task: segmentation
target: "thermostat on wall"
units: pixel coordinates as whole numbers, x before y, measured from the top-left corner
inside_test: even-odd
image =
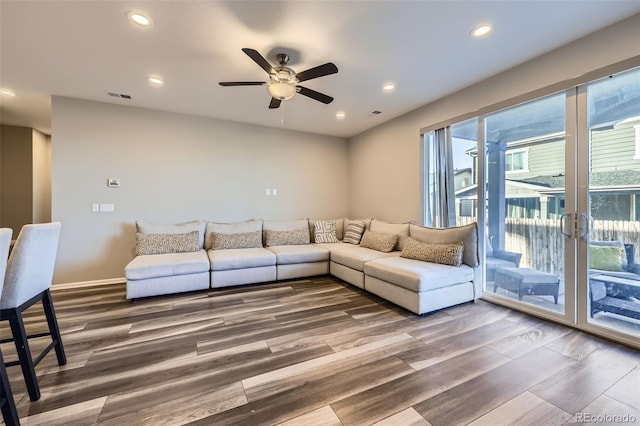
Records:
[[[118,179],[108,179],[108,187],[119,188],[120,186],[120,180]]]

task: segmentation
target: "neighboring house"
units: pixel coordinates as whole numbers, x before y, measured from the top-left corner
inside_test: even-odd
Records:
[[[605,220],[640,220],[640,115],[604,126],[600,126],[591,130],[590,177],[591,211],[594,218]],[[556,132],[539,137],[533,137],[507,142],[505,154],[505,185],[506,217],[519,218],[557,218],[564,213],[565,189],[565,147],[564,132]],[[456,211],[458,216],[473,216],[475,212],[477,194],[476,185],[458,186],[460,179],[456,173]],[[469,150],[467,154],[477,158],[477,150]],[[474,161],[474,171],[469,173],[474,177],[477,161]]]

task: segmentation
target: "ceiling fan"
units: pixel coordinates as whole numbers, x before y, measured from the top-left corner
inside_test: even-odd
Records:
[[[332,102],[333,98],[324,94],[299,85],[298,83],[339,72],[336,65],[331,62],[297,73],[291,68],[286,66],[289,60],[289,56],[283,53],[276,55],[280,66],[273,67],[260,53],[253,49],[247,48],[241,49],[255,62],[269,74],[269,82],[250,81],[244,82],[220,82],[220,86],[239,86],[266,85],[269,92],[272,97],[269,107],[271,109],[279,108],[281,101],[290,99],[297,93],[311,98],[323,103],[328,104]]]

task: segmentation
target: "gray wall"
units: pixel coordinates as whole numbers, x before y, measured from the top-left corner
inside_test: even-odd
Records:
[[[2,175],[1,182],[2,187],[0,193],[0,210],[2,210],[0,227],[13,228],[13,238],[16,238],[23,225],[32,222],[33,192],[33,174],[32,163],[33,153],[32,136],[33,130],[25,127],[1,125],[0,130],[0,138],[2,142],[0,155],[1,171]]]
[[[32,220],[33,223],[43,223],[51,221],[51,137],[36,130],[32,130],[32,169],[33,173]]]
[[[470,87],[397,118],[350,139],[349,144],[349,154],[350,214],[355,217],[371,216],[399,221],[410,220],[421,221],[421,187],[422,171],[420,129],[479,109],[589,72],[640,54],[640,14],[621,22]]]
[[[52,218],[63,223],[54,283],[87,281],[122,277],[124,265],[133,257],[136,220],[170,223],[200,219],[219,221],[234,221],[252,218],[287,219],[311,217],[328,218],[346,215],[348,206],[348,147],[344,139],[101,103],[58,97],[52,98]],[[91,203],[115,203],[115,213],[91,213]],[[107,188],[107,178],[120,178],[121,188]],[[265,188],[278,188],[278,197],[265,195]]]

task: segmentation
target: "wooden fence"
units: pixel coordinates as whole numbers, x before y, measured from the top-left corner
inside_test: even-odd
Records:
[[[538,270],[562,275],[564,271],[564,262],[565,238],[560,231],[560,219],[539,219],[507,218],[505,224],[505,250],[523,254],[520,267],[530,267]],[[621,241],[626,244],[635,244],[635,258],[634,263],[640,263],[640,221],[625,221],[595,220],[589,238],[595,241]],[[473,222],[475,218],[463,217],[456,217],[458,225],[462,225]]]

